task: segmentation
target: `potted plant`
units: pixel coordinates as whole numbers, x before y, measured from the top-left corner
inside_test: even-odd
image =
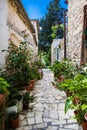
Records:
[[[23,109],[28,109],[29,107],[30,94],[31,93],[27,92],[23,95]]]
[[[52,71],[54,72],[54,76],[57,80],[57,82],[61,82],[61,80],[68,79],[69,79],[73,78],[76,73],[76,66],[72,63],[68,61],[70,60],[62,60],[64,61],[59,62],[61,61],[55,61],[54,65],[52,67]]]
[[[5,79],[0,77],[0,105],[4,102],[6,97],[9,93],[9,90],[8,89],[10,86]]]
[[[8,117],[9,121],[9,124],[10,128],[15,129],[19,126],[19,113],[17,112],[11,112],[9,115],[9,119]]]
[[[5,109],[5,105],[6,99],[9,93],[9,90],[8,89],[10,86],[5,79],[0,77],[0,129],[3,130],[4,130],[4,123],[5,117],[4,118],[5,115],[5,111],[4,113]]]
[[[5,68],[2,72],[2,76],[6,79],[11,86],[19,90],[24,90],[26,85],[28,85],[29,81],[29,77],[30,65],[30,52],[27,47],[28,43],[25,41],[20,43],[19,46],[16,46],[11,40],[10,43],[9,47],[7,51],[8,52],[6,58]]]
[[[33,65],[30,70],[29,75],[30,80],[29,81],[29,85],[30,91],[32,91],[34,87],[35,83],[35,82],[38,78],[38,74],[39,75],[37,71],[37,70],[34,65]]]
[[[80,74],[77,74],[73,80],[74,80],[74,84],[71,85],[70,83],[70,91],[74,93],[66,99],[65,108],[65,113],[69,110],[67,109],[72,109],[74,110],[75,118],[76,120],[77,118],[77,122],[82,125],[83,130],[87,130],[87,81],[86,77]]]
[[[35,66],[39,75],[38,79],[41,79],[43,77],[43,73],[42,69],[44,65],[43,64],[39,59],[38,61],[36,61],[34,62],[34,66]]]

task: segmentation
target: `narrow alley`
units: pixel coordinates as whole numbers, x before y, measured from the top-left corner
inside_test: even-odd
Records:
[[[81,130],[81,129],[76,122],[75,118],[74,120],[73,117],[73,111],[70,111],[70,109],[66,115],[64,113],[64,103],[66,98],[66,94],[65,93],[60,91],[52,86],[53,77],[53,73],[49,70],[48,69],[44,69],[43,72],[43,79],[36,82],[35,88],[33,92],[35,98],[33,103],[29,105],[33,105],[33,110],[23,111],[20,116],[20,123],[19,128],[15,129],[18,130]]]

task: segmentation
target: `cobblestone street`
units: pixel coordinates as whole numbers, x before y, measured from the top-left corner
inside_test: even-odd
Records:
[[[23,111],[20,116],[20,123],[19,128],[15,129],[18,130],[81,130],[81,129],[76,122],[75,118],[74,120],[73,117],[73,111],[68,111],[68,112],[65,116],[64,111],[64,103],[66,98],[66,94],[53,87],[51,82],[53,81],[53,74],[50,70],[46,69],[44,69],[43,72],[44,75],[42,80],[37,81],[35,85],[35,87],[33,93],[35,98],[33,103],[29,105],[33,105],[33,110]]]

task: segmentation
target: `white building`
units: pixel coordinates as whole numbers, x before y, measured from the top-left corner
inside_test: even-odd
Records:
[[[31,21],[28,17],[20,0],[0,0],[0,64],[3,64],[5,60],[5,55],[7,54],[3,53],[2,54],[2,50],[7,49],[7,48],[9,44],[9,39],[11,39],[14,43],[14,44],[18,45],[20,42],[24,40],[23,34],[21,32],[25,30],[29,34],[28,39],[29,45],[31,49],[34,54],[34,59],[35,57],[38,53],[38,22],[39,21],[35,20],[31,22]]]
[[[53,39],[53,41],[51,47],[51,65],[53,65],[53,63],[57,60],[61,61],[64,57],[64,47],[63,42],[64,44],[63,40],[64,41],[63,39]]]

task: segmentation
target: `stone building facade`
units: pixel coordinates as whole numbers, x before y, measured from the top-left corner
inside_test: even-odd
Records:
[[[56,60],[59,60],[60,61],[64,59],[64,39],[53,39],[53,41],[51,45],[51,65],[53,65]]]
[[[87,20],[85,21],[87,13],[87,12],[85,13],[85,9],[86,7],[86,12],[87,10],[86,4],[87,6],[87,0],[68,0],[68,36],[67,51],[67,57],[71,59],[74,62],[80,63],[82,61],[87,62],[87,48],[84,43],[85,39],[86,41],[84,31],[87,27]]]
[[[18,45],[21,41],[24,41],[24,38],[22,33],[21,32],[25,30],[26,30],[26,33],[29,34],[27,40],[29,43],[30,50],[32,51],[33,55],[33,59],[35,59],[35,58],[38,53],[38,28],[39,28],[38,24],[38,20],[31,21],[28,17],[20,0],[0,0],[0,64],[3,64],[5,60],[5,56],[6,54],[1,52],[3,49],[7,49],[7,48],[9,44],[9,39],[11,39],[14,43],[14,44]]]

